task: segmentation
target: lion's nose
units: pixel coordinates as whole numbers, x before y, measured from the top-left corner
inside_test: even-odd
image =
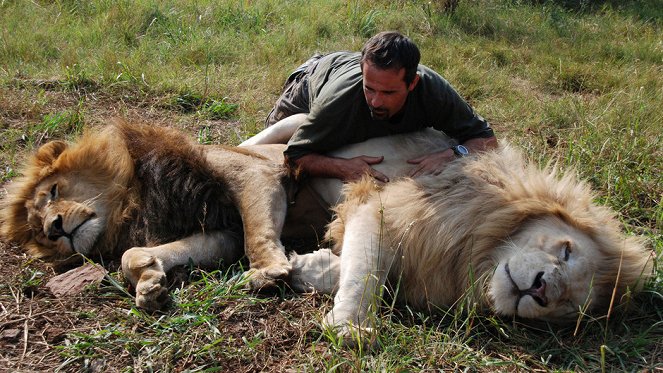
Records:
[[[66,233],[63,228],[63,220],[62,215],[58,214],[54,220],[51,223],[48,229],[48,239],[54,241],[61,237],[65,235]]]
[[[532,286],[528,289],[522,292],[522,295],[530,295],[541,307],[546,307],[548,303],[548,300],[545,294],[546,286],[546,282],[543,278],[544,273],[543,271],[538,273],[533,282]]]

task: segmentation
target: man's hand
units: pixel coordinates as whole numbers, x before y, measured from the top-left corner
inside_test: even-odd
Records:
[[[416,177],[426,175],[437,175],[442,172],[447,163],[455,159],[456,156],[451,148],[443,151],[424,155],[414,159],[408,160],[408,163],[417,165],[409,174],[410,177]],[[498,147],[496,137],[490,137],[488,138],[476,138],[468,140],[463,144],[468,149],[470,154],[484,151]]]
[[[368,174],[382,182],[388,182],[389,180],[387,176],[370,167],[383,161],[384,157],[360,156],[348,159],[328,157],[318,154],[312,153],[295,160],[295,164],[308,174],[315,177],[321,177],[336,178],[346,182],[352,181],[360,179],[363,175]]]
[[[426,175],[436,175],[440,174],[448,162],[455,160],[456,156],[451,149],[446,149],[446,150],[438,152],[427,154],[414,159],[407,160],[408,163],[416,165],[410,172],[408,176],[415,177]]]
[[[387,176],[372,168],[371,165],[377,164],[382,162],[384,158],[383,156],[378,157],[364,156],[354,157],[356,158],[345,159],[337,158],[339,162],[340,171],[343,176],[340,179],[345,182],[354,181],[360,179],[363,175],[368,174],[382,182],[388,182],[389,180]]]

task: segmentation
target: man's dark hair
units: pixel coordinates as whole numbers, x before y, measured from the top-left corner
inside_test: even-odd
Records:
[[[405,68],[404,82],[408,85],[414,80],[420,59],[420,52],[417,46],[407,37],[398,32],[392,31],[384,31],[372,37],[366,42],[361,51],[361,66],[363,66],[366,60],[381,69],[396,69]]]

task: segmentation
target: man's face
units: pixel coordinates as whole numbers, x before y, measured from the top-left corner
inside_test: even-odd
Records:
[[[404,82],[405,69],[381,69],[375,66],[369,61],[365,61],[362,68],[363,84],[364,94],[373,119],[380,120],[385,120],[390,118],[399,112],[403,107],[406,101],[408,93],[414,89],[419,79],[418,74],[409,86]]]

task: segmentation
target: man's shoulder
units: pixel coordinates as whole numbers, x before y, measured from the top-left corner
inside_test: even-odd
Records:
[[[420,64],[417,69],[417,73],[420,77],[420,81],[422,81],[426,85],[442,87],[447,87],[451,85],[448,82],[441,74],[429,67],[424,65]]]
[[[335,51],[337,52],[332,52],[322,56],[319,62],[336,63],[357,63],[358,65],[361,55],[359,52],[341,51]]]
[[[358,53],[342,52],[337,52],[324,56],[320,61],[309,81],[312,101],[320,100],[323,101],[338,99],[345,101],[343,97],[354,97],[357,90],[361,85],[361,70],[359,66],[360,55]]]
[[[342,52],[334,52],[321,57],[315,70],[313,76],[318,79],[328,79],[332,75],[343,75],[348,72],[359,71],[360,53],[354,52],[340,51]]]

